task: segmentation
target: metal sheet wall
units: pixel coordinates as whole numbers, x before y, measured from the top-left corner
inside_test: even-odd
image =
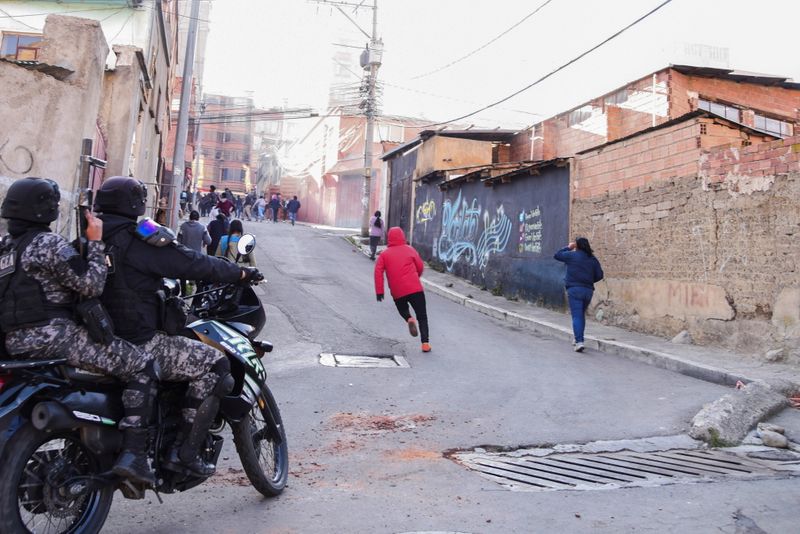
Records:
[[[479,181],[462,183],[444,192],[440,191],[438,183],[418,184],[415,199],[413,244],[425,260],[436,266],[466,279],[497,294],[518,298],[553,308],[563,309],[565,305],[563,287],[564,266],[553,259],[553,254],[568,242],[569,208],[569,168],[552,166],[541,169],[539,175],[515,177],[511,182],[490,187]]]
[[[390,176],[390,193],[389,212],[386,216],[389,227],[400,226],[408,236],[410,228],[411,206],[411,190],[414,171],[416,167],[418,149],[389,160],[388,164]]]

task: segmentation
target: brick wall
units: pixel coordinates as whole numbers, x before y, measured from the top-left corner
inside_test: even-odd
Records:
[[[604,322],[669,337],[687,329],[696,343],[719,345],[763,355],[772,349],[781,349],[780,357],[800,362],[800,271],[796,267],[800,260],[800,137],[745,147],[717,147],[703,153],[694,173],[604,194],[574,198],[572,206],[572,235],[587,235],[606,271],[606,282],[599,285],[593,305]]]
[[[800,92],[786,88],[733,81],[724,79],[685,75],[670,68],[669,75],[670,115],[674,118],[690,111],[696,107],[696,98],[703,97],[727,103],[739,104],[745,107],[765,112],[774,115],[787,118],[793,121],[800,121]]]
[[[800,91],[779,87],[732,81],[724,79],[685,75],[669,67],[652,75],[644,77],[614,91],[594,99],[572,110],[555,116],[536,125],[533,159],[551,159],[555,157],[571,157],[576,153],[632,134],[679,117],[696,109],[699,97],[743,107],[742,123],[752,126],[753,114],[750,108],[784,120],[800,122]],[[531,133],[529,129],[516,136],[511,143],[511,161],[530,160]],[[576,123],[570,116],[581,109],[589,115],[585,120]]]

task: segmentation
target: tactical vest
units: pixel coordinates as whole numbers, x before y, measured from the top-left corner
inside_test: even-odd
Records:
[[[51,319],[61,318],[74,320],[74,303],[52,303],[47,301],[41,284],[34,278],[26,273],[21,266],[21,257],[34,238],[42,232],[36,231],[30,231],[12,240],[12,250],[0,257],[0,263],[3,267],[0,271],[0,301],[2,308],[0,312],[0,328],[4,332],[9,332],[17,329],[41,326],[46,325]]]
[[[156,293],[157,286],[151,291],[136,291],[129,286],[129,275],[126,271],[126,257],[133,242],[139,239],[133,234],[135,225],[127,225],[104,237],[109,266],[105,287],[100,299],[112,319],[116,335],[135,344],[141,344],[150,340],[156,332],[154,311],[158,309]]]

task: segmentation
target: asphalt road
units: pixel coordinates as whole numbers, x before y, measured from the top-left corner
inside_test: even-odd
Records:
[[[290,475],[288,489],[277,499],[265,500],[247,483],[232,446],[226,448],[215,478],[185,494],[164,495],[162,505],[150,493],[144,501],[127,501],[117,493],[105,533],[375,533],[440,532],[488,533],[525,532],[797,532],[800,515],[800,479],[773,478],[607,490],[527,492],[510,491],[447,458],[448,451],[478,447],[512,448],[679,435],[687,432],[690,418],[705,404],[726,393],[726,388],[594,351],[576,355],[567,343],[517,330],[434,295],[427,295],[433,351],[424,355],[390,302],[375,302],[372,275],[373,263],[343,240],[340,232],[286,224],[244,223],[258,239],[257,259],[269,282],[262,287],[269,323],[260,337],[274,341],[275,349],[264,361],[286,425],[290,452]],[[319,364],[320,352],[399,355],[407,358],[410,368],[375,369],[326,367]]]

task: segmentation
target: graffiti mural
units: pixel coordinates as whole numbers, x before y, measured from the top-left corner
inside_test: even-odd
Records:
[[[558,309],[564,308],[563,265],[553,259],[553,254],[569,240],[569,168],[556,166],[543,169],[539,175],[525,176],[489,187],[479,181],[454,184],[443,188],[443,182],[430,181],[415,184],[414,208],[406,211],[415,224],[412,237],[413,245],[425,261],[431,262],[431,266],[468,280],[477,286],[511,298],[517,298]],[[426,204],[435,202],[436,214],[427,224],[416,222],[432,212]]]
[[[424,202],[417,208],[416,213],[416,224],[423,224],[427,225],[427,223],[434,220],[436,216],[436,205],[435,201],[429,199]]]
[[[460,261],[471,266],[477,265],[481,270],[485,269],[489,256],[503,251],[507,245],[511,234],[512,224],[505,214],[503,206],[498,207],[495,215],[491,220],[488,211],[484,212],[481,221],[481,207],[476,197],[469,203],[463,199],[460,191],[455,201],[445,200],[442,207],[442,232],[434,246],[435,253],[440,261],[444,263],[448,271],[452,271],[454,265]],[[483,221],[483,232],[479,231]]]
[[[452,271],[453,265],[463,257],[467,264],[474,265],[476,257],[475,243],[478,236],[481,208],[475,198],[470,205],[466,200],[462,200],[461,191],[453,204],[449,199],[445,200],[442,206],[442,232],[435,247],[439,259]]]
[[[529,252],[538,254],[542,252],[542,223],[540,206],[536,206],[534,209],[527,211],[521,211],[519,215],[519,237],[518,252],[521,253]]]
[[[484,231],[479,239],[477,249],[478,267],[484,271],[490,255],[500,253],[505,250],[510,238],[512,227],[512,222],[505,214],[502,204],[497,210],[494,218],[489,221],[489,212],[484,212]]]

